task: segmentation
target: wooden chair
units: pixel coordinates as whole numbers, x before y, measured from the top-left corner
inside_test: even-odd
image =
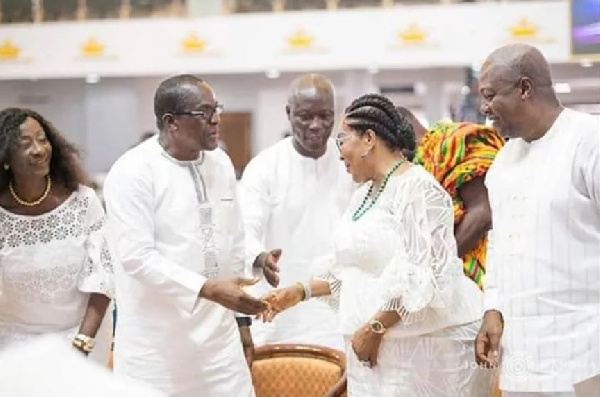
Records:
[[[344,353],[334,349],[312,345],[298,344],[278,344],[274,345],[267,345],[256,348],[252,370],[253,383],[257,397],[340,397],[345,395],[346,389],[346,361]]]

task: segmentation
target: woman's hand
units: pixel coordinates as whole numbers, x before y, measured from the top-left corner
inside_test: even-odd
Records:
[[[357,357],[363,365],[372,368],[377,365],[378,352],[384,334],[374,332],[369,324],[367,324],[356,331],[352,338],[352,348]]]
[[[296,305],[304,299],[304,287],[299,283],[286,288],[276,290],[268,294],[261,298],[262,301],[266,302],[269,306],[267,310],[257,316],[257,318],[261,319],[265,322],[271,322],[275,316],[287,309],[288,309]]]

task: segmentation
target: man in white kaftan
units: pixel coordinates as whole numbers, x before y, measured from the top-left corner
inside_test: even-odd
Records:
[[[155,97],[155,112],[161,132],[128,152],[115,163],[104,183],[108,214],[115,227],[122,267],[115,269],[118,318],[115,341],[114,367],[115,371],[145,382],[171,396],[192,397],[232,396],[249,397],[254,395],[250,373],[244,357],[240,337],[232,309],[249,314],[255,314],[265,309],[266,305],[244,293],[240,287],[245,280],[225,281],[235,276],[244,276],[244,243],[242,219],[238,210],[234,169],[228,156],[218,148],[219,106],[209,85],[192,76],[182,75],[165,80],[159,87]]]
[[[330,136],[334,122],[334,89],[330,81],[321,75],[308,74],[300,77],[291,84],[288,104],[286,108],[293,136],[285,138],[257,155],[247,166],[242,179],[242,199],[246,244],[247,260],[251,260],[267,248],[281,248],[283,252],[279,263],[281,282],[285,285],[310,278],[312,266],[318,264],[318,259],[331,252],[333,231],[349,202],[354,189],[352,181],[339,158],[339,152]],[[272,323],[263,324],[255,322],[252,328],[253,338],[257,345],[272,343],[305,343],[323,345],[343,350],[344,346],[337,315],[321,300],[312,300],[279,315]],[[259,297],[270,291],[269,286],[263,281],[254,288]]]
[[[501,48],[490,55],[482,70],[480,88],[484,99],[482,111],[494,121],[494,128],[511,139],[495,159],[486,179],[493,216],[493,246],[489,256],[485,293],[486,314],[478,339],[478,361],[495,365],[499,354],[501,372],[500,387],[507,396],[542,397],[600,396],[600,118],[562,107],[554,94],[548,65],[540,52],[531,46],[515,45]]]

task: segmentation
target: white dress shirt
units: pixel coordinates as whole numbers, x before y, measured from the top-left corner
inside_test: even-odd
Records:
[[[545,136],[531,143],[512,138],[497,156],[486,178],[493,217],[493,244],[490,248],[485,303],[486,309],[498,309],[504,314],[505,328],[502,340],[501,389],[508,391],[535,392],[573,392],[573,384],[600,373],[600,118],[565,108]]]
[[[238,208],[234,169],[228,156],[220,149],[202,153],[198,160],[185,162],[173,159],[164,151],[155,137],[129,151],[114,164],[105,182],[105,196],[109,218],[114,225],[122,265],[115,270],[118,314],[115,342],[115,371],[145,382],[171,396],[252,396],[253,392],[249,370],[244,358],[237,325],[232,312],[209,300],[197,298],[206,279],[222,279],[244,274],[244,244],[242,220]]]

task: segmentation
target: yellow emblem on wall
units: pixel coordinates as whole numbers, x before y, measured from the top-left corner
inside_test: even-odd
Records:
[[[10,39],[6,38],[0,46],[0,60],[4,60],[11,61],[19,59],[20,49],[12,43]]]
[[[306,50],[312,48],[314,41],[314,37],[310,36],[303,28],[298,28],[295,33],[287,38],[287,43],[289,48],[295,50]]]
[[[401,43],[406,44],[421,44],[427,41],[427,33],[414,24],[410,24],[408,28],[398,33],[398,38]]]
[[[389,46],[392,50],[401,51],[418,49],[429,50],[439,47],[439,44],[431,41],[427,31],[418,26],[417,24],[411,23],[406,28],[399,31],[395,34],[395,39]]]
[[[508,27],[508,38],[504,40],[504,43],[525,42],[537,44],[544,44],[551,43],[556,41],[556,37],[546,36],[543,35],[543,26],[541,27],[531,22],[532,21],[528,18],[524,16],[519,19],[517,23]]]
[[[526,38],[536,38],[538,31],[538,27],[530,22],[526,17],[522,17],[516,25],[510,27],[510,33],[513,38],[521,39]]]
[[[206,51],[207,47],[207,42],[203,39],[198,37],[196,33],[190,33],[186,38],[181,41],[181,48],[184,53],[202,53]]]
[[[81,46],[81,55],[85,58],[99,58],[105,56],[105,45],[101,43],[93,37],[89,37]]]

